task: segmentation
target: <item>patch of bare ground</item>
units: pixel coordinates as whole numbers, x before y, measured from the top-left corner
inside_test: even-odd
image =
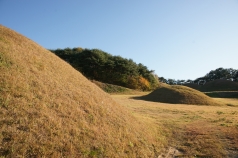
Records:
[[[229,157],[233,158],[238,157],[238,108],[233,106],[226,106],[228,104],[238,104],[238,99],[213,99],[216,101],[225,106],[209,106],[176,104],[159,103],[132,99],[136,96],[119,96],[117,95],[113,96],[115,100],[129,109],[137,117],[141,119],[147,119],[153,122],[155,127],[157,127],[163,137],[161,137],[164,141],[164,149],[160,153],[161,157],[216,157],[216,158]],[[178,153],[172,156],[173,152],[177,152]]]
[[[173,147],[168,147],[170,148],[166,148],[168,149],[166,150],[161,154],[157,157],[159,158],[172,158],[181,156],[182,154],[180,151]]]

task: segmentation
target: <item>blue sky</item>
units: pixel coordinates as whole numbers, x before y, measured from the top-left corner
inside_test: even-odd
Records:
[[[119,55],[123,57],[132,59],[137,63],[142,63],[150,69],[155,71],[158,76],[173,79],[194,79],[203,76],[211,70],[221,67],[238,69],[238,0],[133,0],[48,0],[0,0],[0,23],[5,26],[14,30],[22,34],[48,49],[81,47],[90,49],[97,48],[114,55]]]

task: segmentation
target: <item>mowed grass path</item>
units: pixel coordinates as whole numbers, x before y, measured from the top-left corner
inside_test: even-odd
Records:
[[[225,105],[223,106],[202,106],[194,105],[172,104],[160,103],[131,99],[136,95],[112,95],[113,98],[122,105],[124,106],[132,113],[141,120],[153,122],[155,126],[159,129],[161,137],[161,142],[163,142],[165,147],[165,154],[166,152],[166,148],[173,147],[181,151],[181,154],[177,156],[186,157],[237,157],[238,155],[238,99],[222,99],[218,98],[214,99]],[[233,106],[226,106],[231,105]]]

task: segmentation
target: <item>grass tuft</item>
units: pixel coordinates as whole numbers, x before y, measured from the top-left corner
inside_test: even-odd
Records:
[[[4,67],[9,68],[12,64],[11,60],[7,58],[5,54],[4,53],[0,53],[0,68]]]

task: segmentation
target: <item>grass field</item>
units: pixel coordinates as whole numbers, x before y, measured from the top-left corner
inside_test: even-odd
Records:
[[[0,122],[0,158],[17,157],[25,158],[40,157],[90,157],[94,158],[115,157],[126,157],[130,158],[135,157],[169,157],[174,150],[178,156],[185,157],[234,157],[238,155],[238,99],[214,99],[225,106],[199,106],[179,104],[170,104],[131,99],[135,96],[129,94],[134,92],[129,90],[125,92],[122,87],[115,87],[110,85],[102,86],[108,91],[122,95],[108,95],[93,83],[88,80],[80,73],[50,52],[29,39],[1,25],[0,26]],[[136,92],[137,95],[146,95],[141,93]]]
[[[112,95],[113,98],[122,105],[126,107],[132,114],[141,120],[153,122],[154,126],[158,128],[161,136],[161,140],[165,143],[164,158],[167,155],[168,149],[172,147],[180,151],[176,156],[187,157],[238,157],[238,107],[234,106],[238,104],[238,99],[213,98],[217,101],[225,105],[235,105],[233,106],[203,106],[176,104],[159,103],[133,99],[134,95]]]

